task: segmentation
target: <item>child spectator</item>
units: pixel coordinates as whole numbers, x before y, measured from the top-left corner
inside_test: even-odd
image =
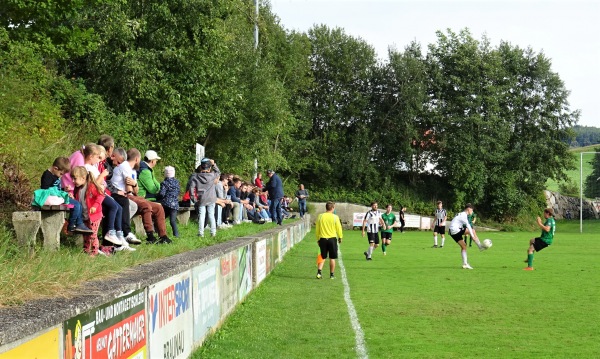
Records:
[[[61,186],[61,178],[66,173],[70,171],[70,163],[68,158],[64,157],[57,157],[52,166],[43,173],[41,177],[41,189],[46,189],[55,188],[60,191],[62,191]],[[82,207],[80,203],[69,195],[69,204],[73,205],[70,212],[67,230],[70,232],[75,233],[89,234],[93,231],[83,223],[82,214]]]
[[[165,180],[160,184],[159,198],[161,198],[161,203],[164,208],[165,214],[165,218],[169,218],[171,227],[172,227],[174,237],[178,238],[179,236],[177,221],[177,216],[179,208],[179,201],[178,201],[180,190],[180,183],[175,177],[175,168],[171,166],[166,166],[164,172]]]
[[[73,193],[73,183],[72,179],[70,175],[70,170],[71,169],[77,166],[84,166],[84,162],[83,147],[75,152],[73,152],[69,158],[70,167],[69,171],[65,172],[65,174],[61,177],[62,189],[72,195]]]
[[[87,171],[84,166],[77,166],[71,172],[71,176],[73,180],[74,187],[74,197],[82,203],[83,211],[83,217],[89,227],[91,227],[92,233],[84,235],[84,252],[92,256],[106,253],[99,251],[99,242],[97,234],[102,218],[102,202],[105,196],[102,186],[97,183],[92,173]]]
[[[106,193],[106,178],[109,172],[106,168],[101,173],[98,167],[101,162],[105,160],[106,154],[106,150],[101,146],[90,143],[85,145],[82,151],[84,158],[84,167],[90,174],[96,183],[101,186],[105,195],[102,204],[102,210],[105,216],[105,222],[106,230],[104,237],[105,240],[116,245],[123,245],[126,241],[122,229],[122,208],[110,195],[110,193]]]

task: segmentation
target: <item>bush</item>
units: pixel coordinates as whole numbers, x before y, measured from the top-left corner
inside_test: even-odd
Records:
[[[579,192],[579,188],[570,178],[569,180],[559,183],[559,191],[562,195],[574,197],[579,197],[580,193]]]

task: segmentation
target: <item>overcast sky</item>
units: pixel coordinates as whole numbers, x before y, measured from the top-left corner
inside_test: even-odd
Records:
[[[542,52],[552,60],[552,68],[565,83],[566,88],[572,92],[569,99],[572,109],[581,109],[580,125],[600,127],[600,50],[600,0],[518,0],[498,1],[476,0],[439,0],[435,1],[397,0],[270,0],[273,11],[281,20],[281,24],[287,29],[305,32],[315,24],[324,24],[331,28],[342,27],[348,35],[361,38],[374,47],[380,58],[386,59],[388,46],[394,46],[401,51],[413,40],[419,42],[424,50],[428,44],[436,42],[435,31],[449,28],[456,32],[467,27],[475,39],[480,40],[485,33],[495,47],[503,40],[523,48],[530,47],[536,52]]]

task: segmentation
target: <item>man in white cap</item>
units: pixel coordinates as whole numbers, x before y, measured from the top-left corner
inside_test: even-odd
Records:
[[[157,162],[160,158],[155,150],[147,150],[144,156],[144,160],[140,164],[138,175],[138,186],[139,184],[138,196],[153,202],[157,200],[157,196],[160,190],[160,182],[154,177],[153,168],[156,166]]]

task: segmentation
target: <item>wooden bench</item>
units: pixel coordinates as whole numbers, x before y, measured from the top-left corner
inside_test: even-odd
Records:
[[[42,231],[44,249],[53,250],[58,250],[60,247],[60,234],[63,228],[65,217],[65,212],[71,211],[67,205],[51,205],[53,206],[32,207],[33,211],[13,212],[12,217],[13,224],[19,245],[27,247],[31,253],[33,252],[38,231],[41,227]],[[80,234],[77,242],[82,242],[82,237]]]

